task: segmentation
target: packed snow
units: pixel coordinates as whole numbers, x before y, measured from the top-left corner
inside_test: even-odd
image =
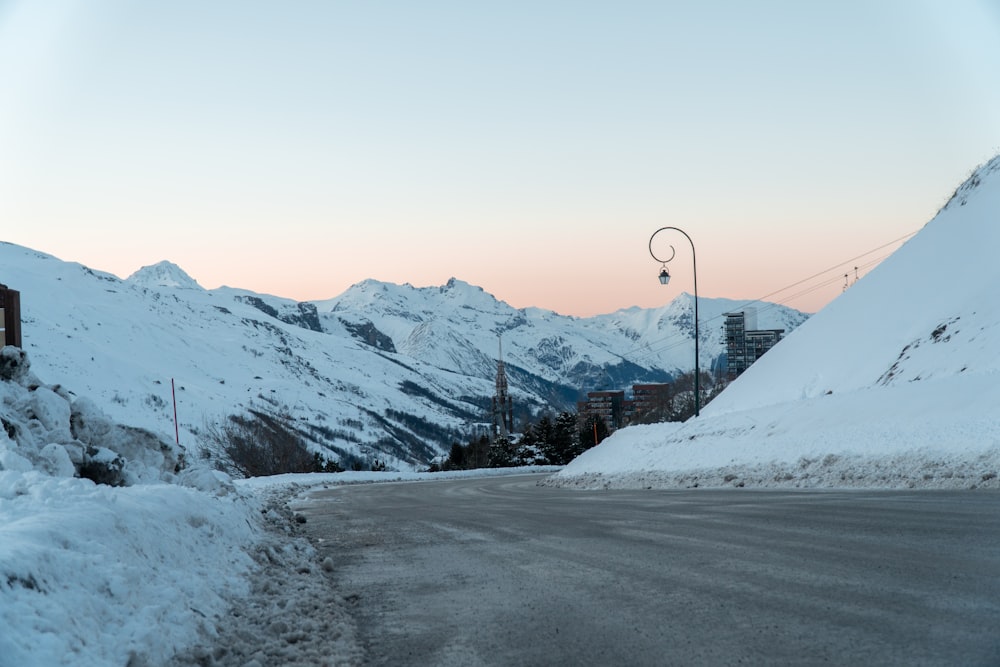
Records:
[[[229,607],[231,597],[245,594],[254,562],[246,546],[260,541],[252,507],[221,474],[195,467],[183,468],[183,453],[172,443],[148,432],[114,424],[87,398],[73,398],[64,387],[43,384],[32,372],[27,354],[10,345],[0,351],[0,557],[0,664],[14,666],[51,665],[160,664]]]
[[[27,353],[9,346],[0,355],[0,667],[206,665],[234,666],[356,664],[362,656],[353,619],[330,574],[335,567],[300,536],[293,500],[311,486],[340,483],[428,479],[432,476],[409,472],[293,475],[237,482],[193,459],[169,437],[113,421],[96,401],[34,375]],[[554,485],[596,487],[711,487],[726,486],[1000,488],[1000,356],[1000,308],[993,292],[1000,281],[1000,266],[992,257],[1000,241],[995,215],[1000,209],[1000,157],[977,171],[933,221],[889,260],[778,345],[688,423],[626,427],[549,478]],[[183,282],[171,267],[163,266],[158,280]]]

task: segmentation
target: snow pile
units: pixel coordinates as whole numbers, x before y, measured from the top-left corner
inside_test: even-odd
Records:
[[[241,496],[225,475],[204,468],[179,469],[183,458],[176,446],[149,432],[112,423],[89,399],[75,398],[64,387],[43,385],[32,373],[24,352],[9,346],[0,351],[0,553],[0,667],[22,667],[64,665],[159,665],[201,638],[216,636],[215,622],[237,601],[251,593],[248,578],[262,560],[258,555],[269,538],[257,527],[259,514],[254,496]]]
[[[1000,418],[983,414],[983,400],[967,400],[967,392],[990,392],[996,380],[981,376],[970,382],[946,381],[936,386],[913,384],[895,389],[875,388],[839,395],[834,394],[745,411],[691,419],[687,423],[628,427],[577,458],[547,484],[592,488],[794,487],[799,488],[1000,488]]]
[[[770,351],[702,411],[701,417],[684,423],[624,428],[568,465],[549,483],[574,486],[667,487],[723,486],[1000,488],[1000,355],[1000,304],[994,291],[1000,282],[1000,264],[994,259],[1000,240],[996,216],[1000,208],[1000,155],[976,171],[932,221],[894,255]]]
[[[318,554],[306,539],[298,535],[300,516],[293,513],[288,506],[290,497],[302,489],[292,474],[280,479],[239,485],[258,494],[262,502],[259,516],[268,535],[255,546],[252,553],[258,566],[251,580],[249,597],[239,600],[228,612],[215,618],[213,632],[201,632],[199,642],[174,655],[168,664],[174,667],[261,667],[272,665],[311,667],[315,666],[354,665],[361,663],[362,652],[355,625],[346,602],[327,578],[335,567],[330,557],[320,562]],[[333,475],[313,475],[312,483],[330,482]]]
[[[89,399],[72,397],[71,393],[60,385],[45,386],[31,373],[28,355],[19,348],[8,346],[0,349],[0,405],[0,423],[4,427],[0,437],[0,469],[26,471],[38,468],[49,474],[61,477],[81,476],[97,482],[119,486],[168,478],[181,469],[183,455],[180,448],[152,432],[113,423]]]
[[[207,498],[204,493],[183,486],[160,484],[115,488],[81,479],[46,476],[41,473],[0,470],[0,653],[0,664],[14,666],[162,664],[175,651],[192,643],[198,632],[213,633],[210,619],[228,609],[232,597],[247,594],[246,576],[254,562],[242,548],[257,539],[247,519],[249,506],[234,496]]]

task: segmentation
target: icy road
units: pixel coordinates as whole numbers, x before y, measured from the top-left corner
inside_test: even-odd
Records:
[[[305,528],[321,553],[336,562],[332,578],[354,613],[367,665],[844,664],[1000,664],[1000,494],[992,491],[784,491],[734,490],[648,491],[576,491],[536,486],[538,475],[433,482],[348,486],[316,492],[298,507],[309,518]]]

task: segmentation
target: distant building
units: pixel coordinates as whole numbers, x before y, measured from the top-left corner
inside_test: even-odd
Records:
[[[513,412],[512,399],[509,394],[502,349],[502,341],[498,343],[499,353],[495,386],[496,390],[492,400],[493,432],[493,440],[496,441],[498,437],[507,439],[513,431]]]
[[[591,416],[601,416],[610,432],[624,425],[625,417],[625,406],[624,391],[596,391],[587,393],[587,400],[578,403],[578,415],[582,422]]]
[[[657,383],[655,384],[636,384],[632,386],[632,400],[628,410],[629,422],[661,421],[661,419],[672,412],[672,405],[674,392],[673,385],[669,383]]]
[[[7,345],[22,347],[21,334],[20,295],[18,291],[10,289],[5,285],[0,284],[0,347]]]
[[[783,338],[784,329],[757,330],[757,314],[755,308],[748,308],[740,312],[726,313],[726,320],[724,325],[727,350],[727,378],[732,381]]]

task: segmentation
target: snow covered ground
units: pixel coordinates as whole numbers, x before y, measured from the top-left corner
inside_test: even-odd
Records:
[[[87,480],[51,477],[38,472],[0,471],[0,664],[6,666],[162,664],[174,651],[191,643],[200,632],[211,632],[211,619],[226,612],[232,598],[247,594],[254,562],[246,548],[260,540],[260,531],[250,519],[252,505],[234,494],[213,496],[179,485],[140,485],[121,489],[96,485]]]
[[[916,383],[895,389],[875,388],[844,394],[833,394],[750,410],[694,419],[682,424],[638,426],[623,429],[570,463],[547,483],[555,485],[588,488],[788,487],[797,488],[1000,488],[1000,418],[995,404],[986,406],[997,379],[984,376],[966,381],[953,378],[933,385]]]

